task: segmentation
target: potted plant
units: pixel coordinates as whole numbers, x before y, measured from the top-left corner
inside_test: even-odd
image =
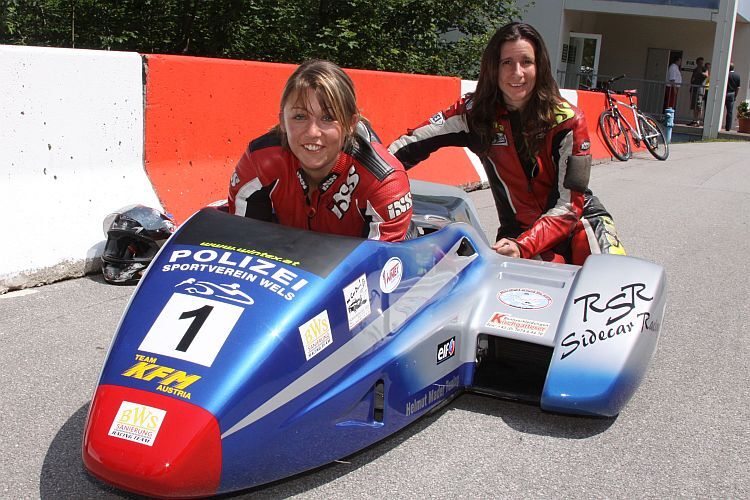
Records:
[[[738,105],[737,112],[739,124],[738,131],[742,133],[750,133],[750,100],[744,100]]]

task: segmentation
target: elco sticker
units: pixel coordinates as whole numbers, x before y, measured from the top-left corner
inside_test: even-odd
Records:
[[[455,355],[456,351],[456,344],[455,335],[449,339],[445,341],[440,343],[437,347],[436,360],[436,364],[440,364],[445,361],[451,358]]]

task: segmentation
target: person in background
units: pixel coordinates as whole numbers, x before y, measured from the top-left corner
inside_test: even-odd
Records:
[[[691,96],[690,107],[693,113],[693,121],[687,124],[693,126],[700,126],[703,114],[705,90],[705,83],[709,76],[708,70],[704,64],[704,58],[699,56],[696,60],[696,66],[692,73],[690,90]]]
[[[708,101],[708,91],[710,86],[711,68],[711,63],[706,62],[704,65],[706,70],[707,76],[707,77],[704,84],[704,100],[703,98],[704,104],[704,114],[705,112],[705,108]]]
[[[341,68],[329,61],[311,60],[300,65],[287,81],[281,99],[278,125],[264,135],[252,141],[236,166],[229,185],[228,209],[233,214],[321,232],[386,241],[399,241],[404,239],[411,222],[412,202],[408,179],[404,168],[380,143],[359,114],[352,81]]]
[[[548,53],[541,35],[529,24],[512,22],[496,31],[483,52],[476,91],[465,96],[449,108],[436,114],[393,142],[388,148],[408,169],[425,159],[434,151],[447,146],[467,147],[480,157],[488,177],[500,224],[493,249],[501,255],[580,264],[592,253],[625,254],[610,215],[588,188],[591,160],[588,130],[583,114],[563,98],[553,77]]]
[[[681,70],[680,67],[682,60],[681,56],[674,56],[672,59],[667,72],[667,82],[665,90],[664,109],[671,108],[676,111],[677,95],[682,82]]]
[[[726,113],[725,122],[725,130],[730,131],[732,127],[734,107],[734,104],[738,90],[741,84],[739,75],[734,70],[734,63],[730,62],[725,100],[725,109]]]

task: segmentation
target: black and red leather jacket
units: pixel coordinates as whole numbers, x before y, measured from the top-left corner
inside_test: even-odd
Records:
[[[319,184],[317,189],[310,190],[305,175],[297,159],[288,148],[282,147],[281,136],[275,129],[252,141],[236,166],[230,181],[228,203],[230,212],[234,214],[320,232],[386,241],[399,241],[403,239],[410,225],[412,210],[412,201],[407,174],[401,164],[378,142],[371,142],[372,137],[360,126],[351,144],[342,150],[333,169]]]
[[[425,159],[433,152],[445,146],[467,147],[479,156],[486,172],[497,210],[500,224],[496,238],[508,237],[516,240],[523,258],[531,258],[554,247],[569,237],[582,215],[584,204],[584,193],[587,189],[591,163],[589,138],[585,120],[581,112],[565,101],[559,105],[556,114],[557,122],[540,140],[539,153],[525,163],[521,160],[515,138],[523,137],[517,129],[515,134],[512,126],[519,127],[519,117],[498,104],[493,142],[488,152],[480,155],[478,138],[469,129],[466,115],[472,104],[470,97],[464,97],[449,108],[435,115],[392,143],[389,149],[408,169]]]

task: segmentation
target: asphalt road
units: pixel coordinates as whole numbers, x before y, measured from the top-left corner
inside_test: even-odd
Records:
[[[713,143],[674,144],[670,160],[661,163],[645,155],[625,163],[607,163],[594,166],[591,185],[613,214],[630,254],[665,265],[668,277],[668,306],[658,350],[643,384],[623,412],[616,419],[594,419],[546,414],[535,407],[473,395],[462,395],[446,407],[383,442],[342,461],[304,475],[241,494],[237,498],[508,498],[750,498],[750,268],[750,143]],[[90,398],[112,334],[134,288],[105,285],[98,275],[0,296],[0,376],[4,384],[0,399],[0,498],[131,498],[87,476],[80,459],[81,434]],[[494,208],[488,190],[471,193],[488,233],[494,233]]]

